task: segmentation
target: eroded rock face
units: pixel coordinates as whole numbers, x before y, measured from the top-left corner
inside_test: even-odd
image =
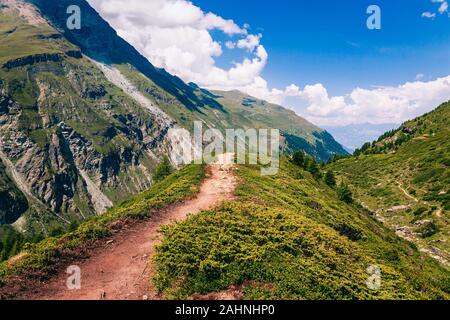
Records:
[[[18,218],[27,210],[29,206],[26,198],[20,190],[16,187],[14,183],[9,177],[6,172],[6,168],[0,160],[0,224],[11,224],[17,221]]]
[[[89,216],[103,213],[107,208],[129,196],[137,193],[150,186],[152,168],[147,165],[158,160],[151,157],[157,154],[162,154],[166,144],[167,129],[160,127],[150,114],[118,113],[112,108],[104,108],[104,116],[111,124],[105,129],[97,131],[94,138],[103,141],[125,140],[130,142],[123,146],[115,147],[108,151],[99,151],[95,141],[74,129],[70,124],[58,120],[67,115],[50,113],[48,107],[54,105],[53,99],[63,96],[54,85],[36,77],[35,84],[40,91],[37,95],[36,106],[30,109],[40,117],[28,126],[24,127],[24,114],[30,111],[14,100],[8,92],[7,82],[0,86],[0,154],[9,165],[11,180],[33,202],[38,202],[37,210],[44,207],[58,216],[62,220],[68,222],[74,217],[79,221]],[[87,99],[94,101],[101,100],[106,94],[105,86],[90,87],[80,79],[75,77],[71,80],[80,97],[84,91]],[[0,223],[14,223],[27,208],[26,204],[13,207],[14,195],[1,192],[3,206],[7,206],[13,215],[0,217]],[[106,196],[110,189],[118,194],[114,197]],[[108,101],[98,101],[97,105],[100,109]],[[76,118],[82,125],[84,120]],[[69,113],[64,106],[63,112]]]

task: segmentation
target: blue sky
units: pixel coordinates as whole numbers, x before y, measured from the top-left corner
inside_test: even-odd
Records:
[[[187,81],[212,90],[239,90],[256,97],[291,108],[301,116],[333,133],[352,148],[361,144],[367,139],[375,139],[385,128],[394,126],[432,110],[445,101],[450,100],[450,18],[448,4],[450,0],[324,0],[320,1],[292,0],[265,1],[257,0],[232,1],[190,0],[88,0],[119,33],[154,64]],[[381,30],[369,30],[366,25],[368,6],[375,4],[381,8]],[[360,135],[355,135],[361,128],[367,129]]]
[[[230,18],[240,25],[247,23],[251,26],[250,32],[263,34],[261,42],[269,53],[269,61],[262,75],[273,87],[284,87],[292,83],[303,85],[320,82],[325,86],[331,95],[342,95],[348,93],[355,87],[363,87],[397,85],[414,80],[418,74],[424,74],[423,79],[433,79],[450,75],[450,20],[447,14],[437,14],[434,19],[422,18],[422,12],[437,12],[440,4],[425,0],[411,0],[367,1],[363,0],[329,1],[305,1],[279,0],[275,2],[253,0],[233,1],[194,0],[193,3],[204,10],[213,12],[225,18]],[[382,29],[373,31],[366,29],[366,8],[372,4],[378,4],[382,11]],[[219,65],[226,67],[237,52],[225,54],[217,60]]]

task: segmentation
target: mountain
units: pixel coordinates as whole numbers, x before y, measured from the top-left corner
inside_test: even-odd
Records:
[[[361,204],[375,212],[378,218],[393,229],[401,236],[416,243],[420,249],[441,261],[448,264],[450,260],[450,247],[448,241],[450,233],[450,172],[449,168],[450,164],[450,102],[443,104],[433,111],[418,118],[403,124],[400,128],[388,132],[372,143],[368,143],[355,153],[356,156],[340,160],[329,165],[328,168],[336,172],[341,180],[348,184]]]
[[[224,129],[230,126],[281,128],[286,142],[286,150],[302,150],[324,162],[334,155],[347,153],[330,135],[285,109],[238,93],[210,92],[195,85],[186,83],[162,69],[156,68],[115,32],[85,0],[0,0],[0,159],[0,187],[3,203],[12,204],[16,198],[16,206],[0,207],[1,223],[13,224],[16,230],[35,235],[53,235],[69,229],[92,216],[104,213],[109,208],[149,187],[156,166],[165,155],[170,155],[172,146],[181,138],[167,135],[170,128],[181,127],[192,129],[194,120],[200,120],[209,127]],[[82,13],[82,29],[69,31],[66,26],[68,5],[79,5]]]
[[[345,126],[325,126],[324,128],[328,131],[343,145],[352,153],[358,148],[359,148],[366,142],[375,140],[384,133],[390,130],[397,128],[400,124],[376,124],[364,123],[362,124],[353,124]]]
[[[42,18],[31,5],[14,1],[6,1],[0,14],[0,40],[2,48],[0,55],[0,105],[1,157],[8,176],[27,198],[31,208],[25,224],[18,226],[22,230],[51,233],[53,228],[79,222],[92,215],[103,213],[107,208],[148,187],[151,182],[151,173],[158,161],[157,155],[167,154],[165,135],[171,123],[141,105],[107,80],[101,71],[92,61],[84,57],[78,47],[68,41]]]
[[[300,117],[293,110],[288,110],[281,106],[273,104],[244,94],[238,91],[214,91],[218,102],[222,104],[227,114],[227,121],[226,126],[235,126],[245,128],[275,128],[279,129],[283,137],[283,144],[289,152],[299,150],[303,150],[308,154],[314,156],[318,161],[325,162],[334,154],[341,155],[346,155],[347,151],[338,143],[334,139],[328,132],[312,124]]]

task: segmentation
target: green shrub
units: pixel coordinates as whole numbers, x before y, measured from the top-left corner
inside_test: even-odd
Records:
[[[415,211],[414,209],[413,215],[417,217],[417,216],[421,216],[423,213],[427,211],[427,208],[425,207],[421,207],[417,208]]]
[[[333,188],[336,186],[336,179],[334,173],[331,171],[327,171],[324,178],[325,183],[329,186]]]
[[[434,235],[439,232],[439,228],[436,224],[435,222],[431,221],[426,223],[417,229],[417,232],[424,238],[428,238]]]
[[[338,196],[340,200],[348,204],[354,203],[353,202],[353,195],[351,191],[347,185],[346,184],[342,184],[338,187],[337,192]]]
[[[300,167],[304,167],[305,165],[305,155],[303,151],[298,151],[293,154],[292,162],[296,165]]]
[[[154,182],[159,182],[161,181],[170,175],[174,170],[168,158],[169,157],[164,157],[161,162],[157,167],[154,174],[153,178]]]

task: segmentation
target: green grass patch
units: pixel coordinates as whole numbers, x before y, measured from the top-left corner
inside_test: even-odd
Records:
[[[243,286],[246,299],[430,299],[448,297],[444,282],[450,273],[435,261],[421,255],[413,245],[400,239],[392,232],[373,219],[367,211],[356,206],[346,204],[339,200],[335,190],[293,164],[283,160],[282,167],[277,175],[264,177],[256,166],[239,167],[237,173],[241,183],[236,192],[237,200],[214,210],[209,210],[192,217],[183,223],[166,228],[164,241],[158,248],[156,259],[157,274],[154,280],[159,290],[168,298],[186,298],[195,293],[206,294],[228,289],[232,285]],[[366,270],[373,264],[382,270],[382,287],[378,290],[369,290],[366,284],[368,277]]]

